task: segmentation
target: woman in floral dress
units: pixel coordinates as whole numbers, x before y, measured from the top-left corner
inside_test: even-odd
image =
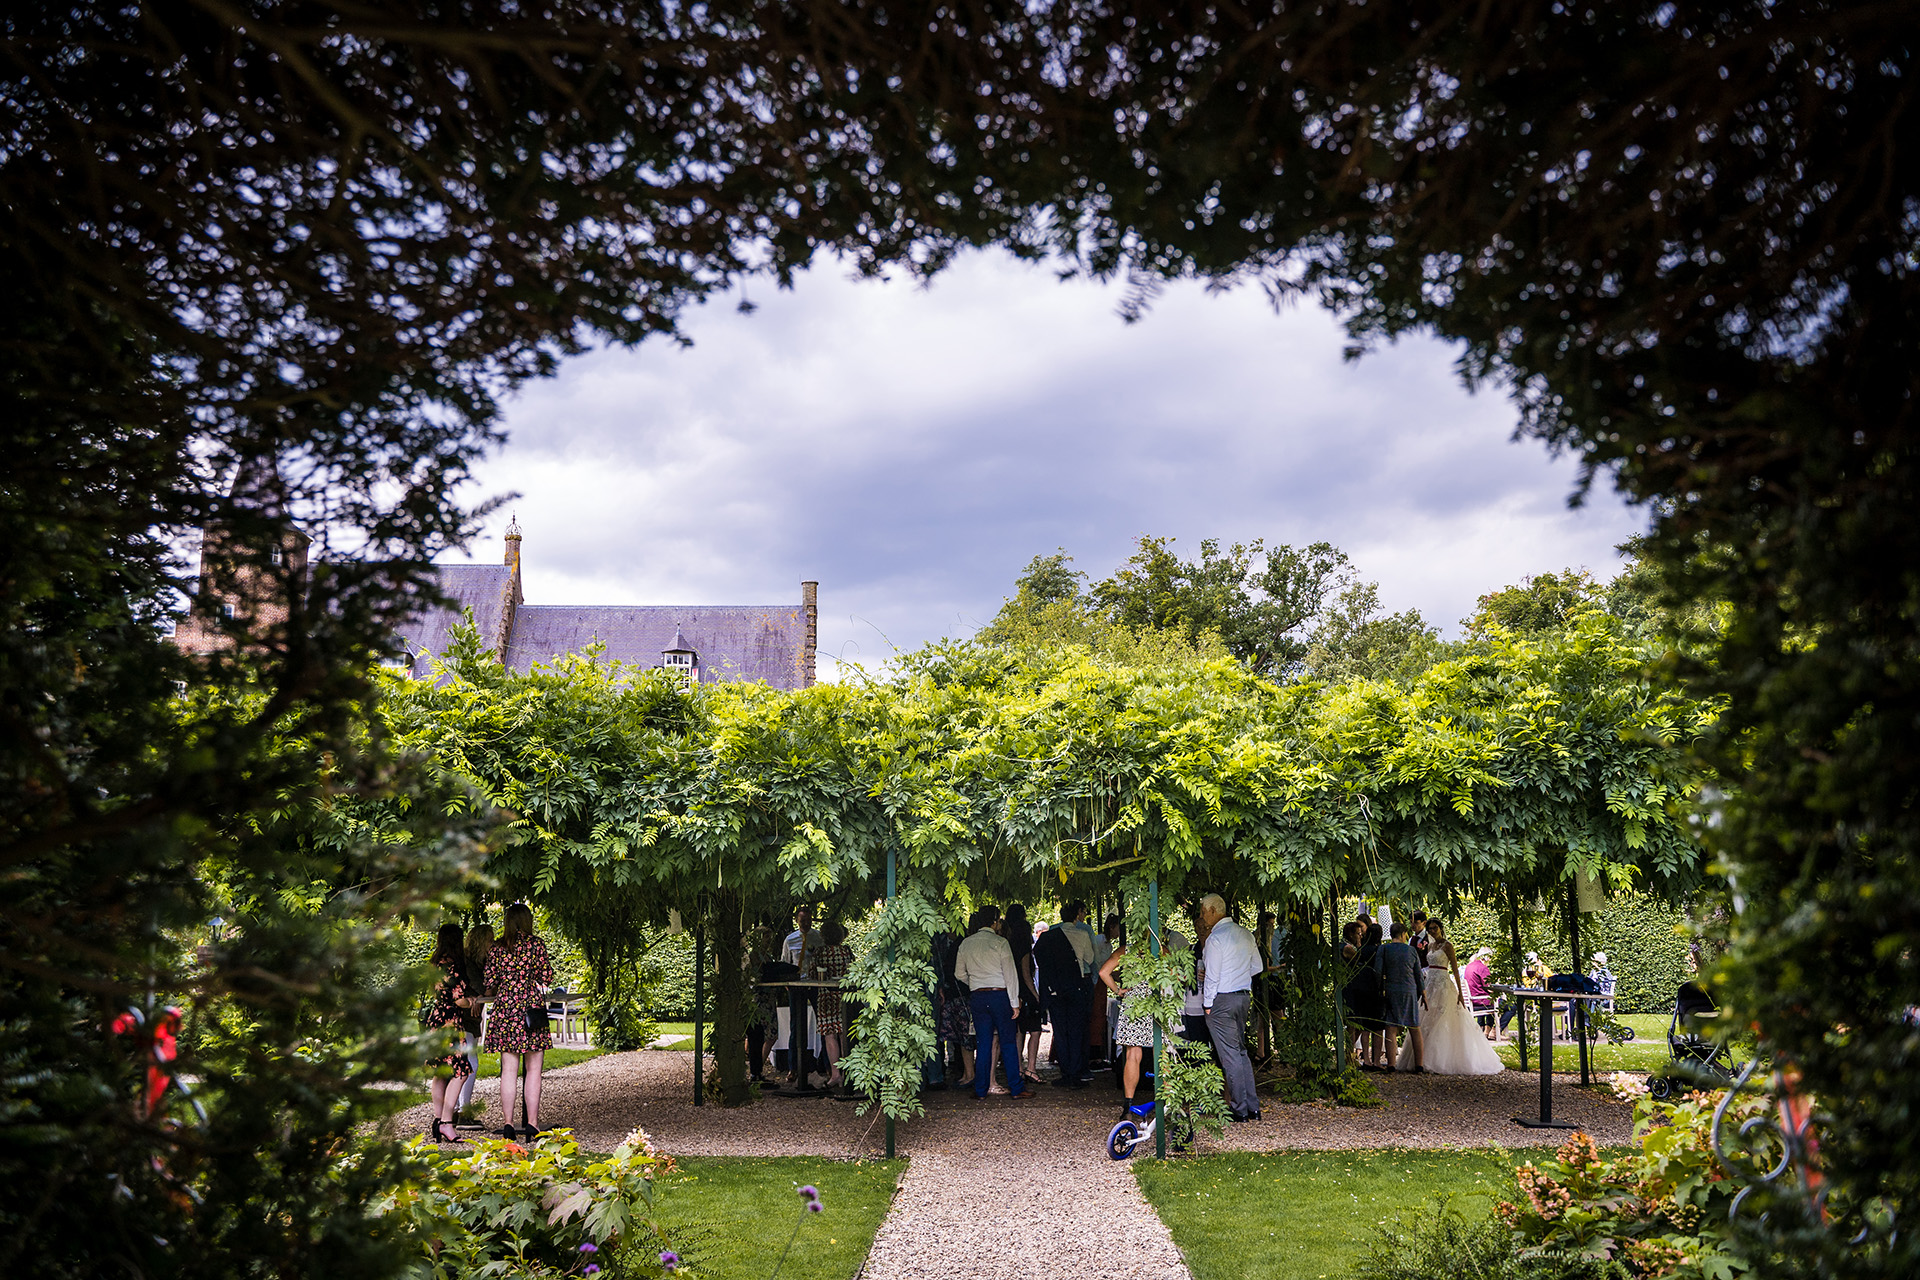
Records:
[[[817,1010],[817,1031],[821,1038],[824,1055],[830,1067],[829,1088],[835,1090],[843,1087],[844,1079],[838,1063],[848,1050],[845,1006],[842,994],[839,990],[821,990]],[[815,955],[815,976],[824,981],[843,982],[850,972],[854,954],[845,944],[847,931],[844,925],[836,921],[822,927],[822,936],[825,944]]]
[[[552,1040],[545,1019],[548,988],[555,974],[546,946],[534,933],[531,909],[517,902],[506,910],[502,933],[486,961],[485,986],[493,1001],[485,1043],[486,1048],[502,1055],[501,1098],[505,1121],[501,1134],[510,1140],[520,1136],[531,1139],[540,1132],[539,1118],[543,1057]],[[522,1056],[525,1060],[526,1125],[517,1134],[513,1121]],[[537,1030],[527,1027],[528,1013],[538,1011]]]
[[[422,1022],[426,1030],[452,1030],[465,1034],[468,1011],[477,1001],[466,969],[462,935],[458,924],[442,924],[431,959],[442,975],[431,993]],[[472,1063],[457,1043],[446,1052],[426,1061],[431,1077],[432,1123],[429,1137],[436,1142],[460,1142],[453,1123],[462,1080],[472,1074]]]

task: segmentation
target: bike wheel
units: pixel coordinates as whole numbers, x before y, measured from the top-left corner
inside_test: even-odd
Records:
[[[1649,1091],[1652,1098],[1662,1102],[1671,1096],[1674,1088],[1674,1081],[1665,1075],[1655,1075],[1649,1081]]]
[[[1108,1136],[1106,1146],[1107,1152],[1112,1160],[1119,1161],[1129,1158],[1133,1152],[1139,1137],[1139,1130],[1131,1120],[1123,1120],[1115,1124]]]

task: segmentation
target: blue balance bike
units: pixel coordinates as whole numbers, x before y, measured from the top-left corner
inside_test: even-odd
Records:
[[[1156,1127],[1155,1104],[1151,1101],[1129,1105],[1126,1115],[1110,1130],[1105,1147],[1111,1159],[1118,1161],[1128,1159],[1140,1145],[1151,1141]]]

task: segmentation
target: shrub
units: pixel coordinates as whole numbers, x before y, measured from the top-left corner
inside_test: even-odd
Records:
[[[1549,1161],[1516,1170],[1517,1199],[1498,1205],[1494,1216],[1511,1227],[1521,1259],[1563,1255],[1622,1264],[1630,1275],[1685,1280],[1724,1280],[1747,1267],[1733,1254],[1729,1210],[1743,1182],[1730,1177],[1711,1148],[1713,1113],[1723,1094],[1695,1090],[1673,1101],[1655,1101],[1635,1077],[1616,1076],[1615,1091],[1637,1097],[1634,1148],[1611,1159],[1603,1158],[1590,1137],[1576,1132]],[[1725,1121],[1734,1130],[1769,1107],[1765,1095],[1736,1098]],[[1730,1153],[1730,1159],[1764,1172],[1765,1150]]]
[[[1329,1099],[1338,1105],[1359,1108],[1377,1108],[1383,1104],[1374,1082],[1352,1065],[1343,1073],[1320,1064],[1306,1064],[1295,1069],[1293,1073],[1277,1075],[1267,1083],[1268,1090],[1282,1103],[1299,1103]]]
[[[1433,1208],[1405,1221],[1378,1228],[1351,1272],[1352,1280],[1371,1280],[1384,1275],[1400,1280],[1538,1280],[1625,1280],[1628,1274],[1620,1264],[1562,1255],[1517,1256],[1511,1231],[1505,1224],[1490,1217],[1467,1218],[1447,1200],[1436,1198]]]
[[[582,1153],[567,1130],[558,1130],[531,1147],[497,1139],[477,1139],[469,1151],[447,1159],[419,1138],[408,1146],[415,1163],[410,1176],[370,1208],[377,1217],[404,1221],[421,1252],[411,1274],[419,1280],[460,1280],[499,1273],[528,1279],[583,1274],[590,1266],[610,1279],[663,1275],[659,1253],[671,1248],[654,1215],[655,1178],[673,1171],[673,1160],[658,1154],[643,1131],[636,1129],[607,1157]]]

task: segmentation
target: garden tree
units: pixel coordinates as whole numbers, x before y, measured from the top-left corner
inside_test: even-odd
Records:
[[[1303,663],[1304,673],[1313,679],[1335,681],[1358,679],[1410,679],[1449,654],[1452,647],[1439,639],[1437,628],[1427,625],[1416,608],[1389,615],[1379,605],[1377,583],[1355,583],[1341,592],[1309,638]]]
[[[1133,557],[1090,590],[1093,609],[1113,622],[1138,629],[1178,630],[1191,641],[1209,631],[1217,634],[1228,650],[1257,674],[1278,680],[1294,674],[1307,654],[1309,631],[1325,616],[1337,593],[1357,583],[1357,575],[1345,554],[1324,541],[1301,549],[1285,544],[1269,548],[1259,539],[1222,550],[1217,540],[1202,540],[1198,561],[1181,561],[1170,548],[1174,539],[1142,535]]]
[[[1597,581],[1587,570],[1570,568],[1561,573],[1546,572],[1524,578],[1521,582],[1480,596],[1474,614],[1465,622],[1468,636],[1478,637],[1497,627],[1514,634],[1527,635],[1556,631],[1564,627],[1576,609],[1604,602],[1606,585]]]

